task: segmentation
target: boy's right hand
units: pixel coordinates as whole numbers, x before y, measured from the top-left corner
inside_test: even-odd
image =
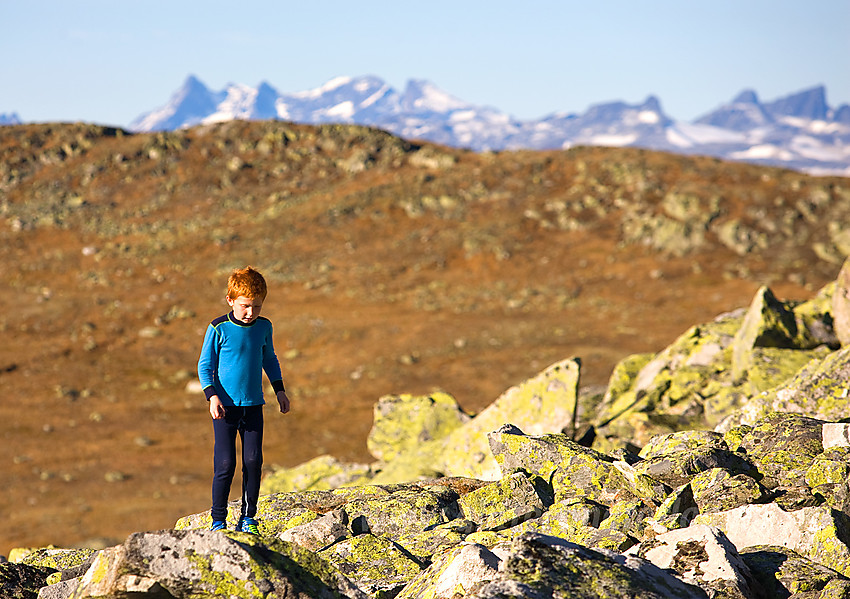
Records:
[[[209,408],[210,414],[213,419],[220,419],[224,418],[225,414],[225,410],[223,405],[221,401],[217,395],[211,397],[209,404]]]

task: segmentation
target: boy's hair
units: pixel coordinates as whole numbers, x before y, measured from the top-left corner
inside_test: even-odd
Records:
[[[267,292],[267,287],[266,282],[262,275],[256,270],[250,266],[241,269],[237,269],[233,271],[228,279],[227,288],[227,297],[232,300],[240,296],[252,299],[257,299],[264,302]]]

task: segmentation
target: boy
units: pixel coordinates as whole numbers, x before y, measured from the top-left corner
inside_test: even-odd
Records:
[[[228,280],[226,300],[232,311],[212,321],[206,331],[198,364],[198,376],[208,401],[214,429],[214,473],[212,487],[212,530],[226,529],[227,503],[236,465],[236,435],[240,437],[242,448],[242,490],[241,513],[236,530],[258,535],[256,515],[260,484],[262,463],[263,406],[262,373],[266,373],[274,389],[281,413],[286,414],[291,406],[285,391],[279,362],[273,347],[271,321],[259,315],[267,293],[266,282],[260,273],[250,266],[232,272]]]

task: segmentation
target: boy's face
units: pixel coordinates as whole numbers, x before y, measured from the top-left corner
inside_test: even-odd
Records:
[[[234,299],[227,297],[227,302],[232,308],[235,319],[246,324],[253,322],[259,315],[263,304],[262,300],[249,298],[243,296],[239,296]]]

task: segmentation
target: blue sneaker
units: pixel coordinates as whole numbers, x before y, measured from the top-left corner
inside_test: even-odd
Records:
[[[239,531],[247,533],[254,535],[259,535],[258,525],[257,521],[253,518],[249,517],[245,517],[240,520],[238,528]]]
[[[226,522],[224,521],[213,521],[213,522],[210,528],[211,531],[217,531],[226,529]]]

